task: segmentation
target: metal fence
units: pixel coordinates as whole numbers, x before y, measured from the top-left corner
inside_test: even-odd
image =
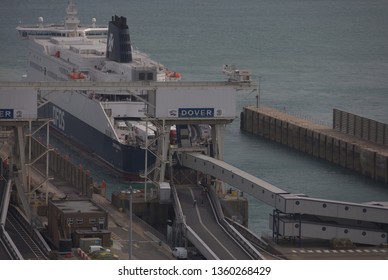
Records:
[[[356,115],[337,109],[333,109],[333,129],[356,137],[362,139],[376,143],[384,145],[388,145],[388,125],[377,121]]]

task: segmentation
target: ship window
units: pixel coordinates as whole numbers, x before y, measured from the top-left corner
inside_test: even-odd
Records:
[[[147,80],[153,80],[153,73],[151,72],[152,73],[147,73]]]
[[[139,73],[139,80],[145,80],[145,73],[143,72],[141,73]]]

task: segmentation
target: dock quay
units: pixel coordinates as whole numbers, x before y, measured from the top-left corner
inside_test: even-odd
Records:
[[[384,205],[362,204],[316,198],[284,190],[233,166],[223,160],[225,127],[235,119],[235,82],[229,82],[214,89],[182,84],[178,87],[156,89],[147,93],[154,102],[149,104],[146,121],[155,124],[157,138],[148,145],[148,139],[141,149],[146,160],[150,152],[156,154],[153,164],[144,159],[144,173],[141,169],[138,175],[153,184],[154,194],[148,193],[149,187],[144,187],[144,193],[130,186],[120,191],[110,202],[103,200],[87,171],[77,163],[73,165],[50,145],[51,118],[38,119],[34,107],[28,119],[3,119],[0,123],[4,135],[1,146],[0,193],[2,199],[0,237],[9,248],[7,258],[18,259],[34,259],[51,258],[54,250],[65,255],[74,248],[86,248],[95,245],[114,249],[117,244],[122,258],[151,259],[165,259],[170,253],[153,255],[165,245],[196,250],[195,259],[259,259],[278,258],[280,254],[267,251],[271,242],[277,245],[283,242],[296,241],[304,247],[306,239],[347,240],[349,244],[358,244],[370,246],[385,246],[388,242],[388,208]],[[249,125],[268,137],[324,158],[331,154],[331,159],[341,163],[357,165],[356,151],[363,160],[369,155],[353,142],[335,138],[329,131],[333,131],[347,137],[351,134],[350,124],[360,122],[345,113],[339,117],[339,130],[311,124],[314,128],[289,121],[280,122],[275,118],[250,111]],[[247,203],[243,195],[248,195],[267,204],[274,209],[268,218],[273,240],[260,238],[242,226],[246,223]],[[363,121],[361,137],[353,136],[356,140],[369,141],[368,149],[373,145],[385,147],[385,126],[371,121]],[[186,108],[190,98],[175,107],[185,109],[182,116],[167,116],[164,108],[169,108],[170,103],[162,103],[169,98],[173,100],[177,95],[188,94],[195,89],[198,100],[205,100],[206,104],[198,104],[199,110]],[[171,126],[176,125],[195,125],[206,124],[211,131],[211,142],[193,142],[189,137],[189,127],[181,127],[179,131],[180,138],[171,137]],[[151,230],[147,229],[136,235],[134,226],[129,227],[136,219],[133,214],[150,225],[163,233],[167,241],[153,233],[156,238],[146,239],[142,235]],[[29,92],[15,91],[23,95],[38,95],[36,90],[43,87],[50,92],[53,84],[34,85],[17,83],[4,86],[33,87]],[[381,171],[367,169],[379,165],[375,163],[378,156],[373,154],[373,164],[358,162],[359,166],[377,178],[384,178]],[[13,240],[19,240],[21,230],[12,230],[11,224],[35,233],[29,239],[14,244]],[[20,252],[19,248],[27,248],[32,241],[41,251]],[[219,109],[220,94],[229,107],[226,111]],[[41,132],[46,131],[39,144],[33,142],[33,138],[41,136]],[[53,194],[49,187],[51,183],[61,191]],[[78,90],[76,85],[62,85],[70,90]],[[8,89],[4,94],[4,100],[10,103],[9,93]],[[212,109],[206,115],[209,106],[218,112],[216,117]],[[369,125],[368,133],[364,133],[365,122]],[[155,99],[157,90],[164,97]],[[348,154],[350,150],[354,153],[352,160]],[[297,249],[291,249],[291,253],[299,254]],[[347,117],[346,129],[341,128]],[[224,184],[231,186],[228,192]]]
[[[333,111],[333,126],[330,127],[312,122],[269,107],[246,106],[241,114],[241,129],[244,131],[284,145],[297,150],[357,172],[377,181],[388,183],[388,125],[373,120],[335,109]]]
[[[50,218],[48,214],[53,212],[52,205],[56,205],[72,215],[81,211],[85,220],[89,219],[87,212],[91,209],[96,209],[106,217],[103,230],[98,229],[97,232],[82,232],[76,229],[75,225],[71,226],[74,235],[79,235],[78,242],[74,246],[74,239],[71,253],[68,252],[69,247],[66,243],[66,237],[70,232],[70,228],[64,227],[65,236],[59,240],[54,234],[55,243],[54,247],[59,248],[51,253],[51,258],[67,259],[89,259],[86,249],[81,245],[81,241],[92,239],[110,250],[114,256],[120,259],[128,259],[129,235],[131,228],[129,214],[129,193],[112,193],[112,198],[106,197],[103,188],[94,182],[92,174],[86,169],[70,161],[66,154],[62,154],[54,148],[47,149],[41,140],[31,138],[31,145],[32,158],[37,158],[29,172],[28,179],[32,188],[37,190],[30,202],[32,219],[44,233],[46,227],[50,228]],[[154,198],[150,189],[146,201],[143,192],[135,192],[132,196],[133,207],[132,224],[133,243],[132,259],[144,260],[153,259],[175,259],[172,255],[172,242],[167,240],[167,236],[154,227],[157,226],[166,230],[166,221],[173,218],[168,215],[173,207],[171,203],[160,204],[158,199]],[[228,211],[230,216],[246,222],[247,216],[247,207],[246,200],[235,191],[227,191],[220,199],[223,209]],[[198,199],[198,208],[202,211],[211,207],[200,194]],[[45,181],[46,159],[39,156],[45,153],[47,150],[50,164],[48,169],[50,180]],[[202,257],[191,244],[187,244],[190,251],[190,259],[196,259]],[[191,200],[187,204],[188,212],[194,211]],[[89,236],[100,236],[93,238]],[[7,144],[1,146],[5,148]]]

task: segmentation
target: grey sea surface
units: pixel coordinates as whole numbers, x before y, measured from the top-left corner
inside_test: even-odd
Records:
[[[332,108],[337,108],[388,123],[388,1],[382,0],[211,0],[163,0],[132,1],[122,0],[80,0],[76,2],[81,22],[88,23],[95,17],[98,24],[106,24],[114,14],[127,17],[133,45],[170,68],[181,73],[184,80],[224,80],[221,70],[222,64],[235,64],[242,69],[250,69],[255,80],[260,83],[260,106],[268,106],[280,109],[317,122],[331,124]],[[239,114],[243,106],[256,103],[256,93],[238,92],[237,120],[226,127],[224,160],[289,192],[306,194],[315,197],[356,202],[377,201],[388,201],[388,189],[386,184],[377,183],[351,171],[241,132],[239,128]],[[28,42],[19,38],[15,28],[18,23],[38,23],[37,17],[42,16],[47,24],[64,20],[67,1],[49,0],[1,0],[0,19],[0,81],[18,81],[25,72]],[[249,197],[249,228],[258,233],[268,230],[268,215],[273,211],[268,206]],[[115,182],[112,177],[111,188],[121,188],[122,182]]]

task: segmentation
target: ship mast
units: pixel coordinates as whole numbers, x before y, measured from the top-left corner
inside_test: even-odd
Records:
[[[67,30],[72,30],[74,31],[73,36],[76,36],[76,32],[80,21],[77,16],[77,11],[74,4],[73,0],[69,0],[68,3],[67,9],[66,9],[65,28]]]

